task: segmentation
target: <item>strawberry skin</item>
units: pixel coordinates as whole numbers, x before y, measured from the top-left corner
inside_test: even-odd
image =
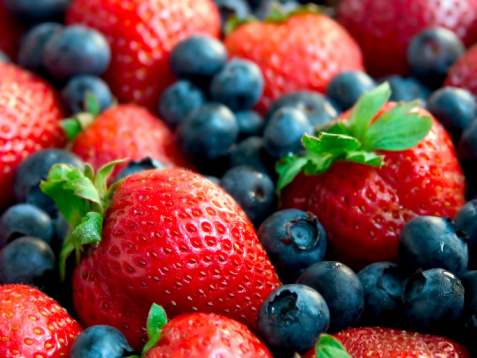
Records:
[[[169,62],[169,54],[172,49],[179,41],[197,33],[218,37],[220,30],[220,19],[217,8],[211,0],[73,0],[67,12],[66,19],[66,24],[85,24],[98,30],[104,34],[111,45],[112,56],[111,63],[104,77],[120,103],[136,103],[146,107],[152,111],[156,111],[159,97],[163,90],[174,81]]]
[[[23,285],[1,285],[0,290],[0,334],[1,338],[0,351],[0,357],[45,358],[53,358],[68,357],[72,343],[82,330],[81,326],[69,316],[65,309],[60,306],[52,299],[40,291],[31,287]]]
[[[347,352],[354,358],[461,358],[469,358],[470,354],[463,346],[447,338],[433,335],[423,334],[387,328],[371,327],[366,327],[362,328],[355,328],[343,331],[334,335],[343,345]],[[302,358],[316,358],[314,351],[310,351]]]
[[[170,357],[181,358],[191,357],[202,358],[210,357],[233,358],[273,358],[265,345],[244,325],[229,318],[212,314],[197,313],[178,316],[172,320],[161,329],[161,337],[157,345],[157,347],[148,352],[144,358],[166,358]]]
[[[66,143],[66,137],[59,124],[63,116],[58,96],[52,87],[44,81],[34,75],[15,66],[0,63],[0,165],[0,187],[3,188],[0,194],[0,211],[13,202],[13,178],[16,167],[27,156],[41,149],[52,147],[63,147]]]
[[[271,22],[252,22],[244,24],[229,34],[225,40],[225,44],[231,57],[236,56],[249,59],[258,64],[261,69],[265,79],[265,86],[263,96],[256,108],[264,113],[274,101],[284,94],[295,91],[307,89],[314,90],[324,93],[329,80],[341,72],[351,70],[363,70],[362,56],[359,47],[346,31],[338,23],[324,15],[313,13],[301,13],[289,17],[285,22],[278,24]]]
[[[460,57],[456,63],[452,66],[445,81],[444,86],[456,87],[463,88],[471,92],[475,97],[477,94],[477,45],[468,50],[464,55]]]
[[[342,0],[338,8],[338,20],[357,41],[363,53],[367,71],[374,76],[378,77],[390,74],[407,74],[409,71],[406,58],[407,47],[413,37],[420,32],[431,27],[441,26],[453,31],[469,46],[477,41],[477,3],[473,0],[453,0],[445,1],[423,0]]]
[[[404,223],[416,216],[426,215],[454,217],[457,212],[465,203],[465,180],[449,135],[434,118],[433,125],[427,136],[416,146],[405,151],[390,152],[381,150],[380,154],[385,155],[385,164],[381,169],[350,162],[337,162],[326,172],[320,175],[306,176],[301,174],[283,191],[282,203],[285,208],[291,207],[313,212],[324,226],[330,246],[337,259],[354,268],[361,268],[370,263],[381,261],[397,261],[399,233]],[[431,116],[428,112],[420,109],[420,114]],[[392,104],[387,104],[384,109],[391,108]],[[342,118],[346,118],[350,113],[345,113]]]
[[[146,341],[146,319],[152,303],[160,304],[171,318],[184,313],[202,312],[219,314],[238,320],[254,331],[260,306],[270,292],[280,284],[275,271],[258,240],[253,227],[233,199],[215,184],[197,174],[175,168],[140,172],[126,178],[117,189],[105,218],[101,244],[89,252],[75,271],[73,282],[75,307],[82,323],[86,326],[97,324],[109,324],[121,330],[134,348],[139,349]]]
[[[143,108],[133,105],[121,105],[106,111],[98,117],[94,123],[76,137],[72,148],[73,152],[97,169],[113,160],[126,158],[134,160],[149,157],[158,160],[167,165],[176,165],[190,168],[191,166],[182,155],[177,146],[173,133],[166,124]],[[115,173],[120,170],[122,166],[117,166]]]

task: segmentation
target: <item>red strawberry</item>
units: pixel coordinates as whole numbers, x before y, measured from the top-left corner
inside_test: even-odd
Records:
[[[345,113],[341,119],[346,121],[353,115],[347,126],[340,124],[334,130],[349,136],[345,142],[354,147],[358,137],[358,148],[350,152],[331,142],[331,148],[338,152],[337,157],[328,155],[330,148],[325,148],[325,152],[316,154],[312,150],[303,158],[292,158],[281,168],[282,180],[288,175],[297,173],[305,165],[307,157],[317,155],[304,168],[306,173],[311,174],[327,171],[318,175],[299,175],[284,191],[281,199],[284,207],[293,207],[313,212],[324,226],[330,246],[337,258],[352,267],[359,268],[376,261],[396,261],[398,257],[398,240],[400,231],[405,222],[418,215],[429,215],[453,217],[464,204],[465,180],[450,137],[440,124],[427,112],[412,105],[405,107],[389,103],[384,105],[390,95],[389,86],[385,84],[362,98],[352,112]],[[327,134],[324,138],[312,140],[312,145],[322,146],[321,141],[325,139],[333,141],[336,135]],[[377,155],[383,156],[384,163],[373,163]],[[422,121],[421,135],[416,137],[416,130]],[[399,145],[407,142],[412,137],[413,141],[407,146]],[[370,126],[373,117],[379,118]],[[339,161],[328,167],[333,161]],[[368,152],[363,157],[362,151]]]
[[[213,314],[198,313],[179,315],[166,324],[164,311],[157,306],[155,308],[161,310],[164,317],[160,317],[159,327],[154,327],[149,318],[148,323],[148,332],[152,332],[152,344],[156,347],[148,351],[144,358],[167,358],[171,357],[178,358],[194,357],[198,358],[207,357],[234,358],[273,358],[267,348],[245,325],[226,317]],[[159,336],[160,333],[160,338],[156,344],[154,335]],[[151,311],[155,309],[154,305]]]
[[[231,56],[237,56],[249,59],[257,63],[260,67],[265,78],[265,90],[257,108],[264,113],[272,102],[284,94],[298,90],[309,89],[324,92],[329,80],[342,71],[363,69],[362,56],[357,44],[341,26],[327,16],[311,12],[299,12],[285,19],[281,16],[277,19],[271,18],[264,23],[256,21],[246,23],[229,33],[225,40],[225,44]]]
[[[12,60],[16,60],[18,48],[19,40],[24,30],[24,26],[16,20],[12,14],[6,10],[1,0],[0,3],[0,50],[9,56]]]
[[[114,160],[128,158],[133,160],[148,157],[158,160],[167,165],[176,165],[190,168],[191,166],[182,155],[176,144],[173,132],[168,128],[166,124],[146,110],[140,107],[132,105],[121,105],[108,110],[101,114],[91,126],[77,136],[71,150],[96,169]],[[117,167],[116,172],[121,169]]]
[[[367,71],[377,77],[390,74],[408,74],[406,55],[408,45],[413,37],[420,32],[429,27],[442,26],[455,32],[468,46],[477,41],[477,2],[473,0],[451,0],[445,1],[423,0],[342,0],[338,9],[338,20],[357,41],[363,52]]]
[[[30,73],[15,66],[0,63],[0,185],[2,189],[0,195],[0,211],[13,202],[13,176],[17,165],[30,154],[41,149],[51,147],[63,147],[66,143],[66,137],[60,126],[60,121],[63,116],[59,101],[56,92],[44,81]]]
[[[101,200],[92,194],[94,189],[87,170],[85,174],[61,164],[50,173],[48,182],[42,184],[43,192],[55,198],[59,208],[74,229],[64,245],[64,255],[87,242],[96,243],[97,247],[90,247],[74,274],[73,280],[75,308],[83,325],[106,324],[114,326],[124,333],[133,347],[140,348],[145,341],[147,312],[152,303],[161,304],[171,318],[184,313],[202,312],[221,314],[246,324],[253,330],[256,326],[258,310],[269,293],[280,284],[275,271],[258,240],[253,227],[235,201],[220,188],[200,175],[176,168],[140,172],[124,179],[115,192],[103,222],[102,215],[107,206],[105,194]],[[104,186],[100,183],[105,175],[102,168],[95,178],[99,193],[104,194]],[[84,204],[71,208],[71,202],[80,200],[78,196],[83,197]],[[78,211],[85,219],[78,218]]]
[[[350,356],[354,358],[461,358],[469,358],[470,354],[463,346],[447,338],[439,336],[424,334],[387,328],[371,327],[353,328],[335,334],[334,337],[340,341]],[[307,353],[303,358],[316,358],[315,349]]]
[[[477,46],[474,46],[458,59],[458,61],[453,65],[449,71],[448,76],[445,81],[444,85],[447,86],[463,88],[471,92],[475,96],[477,96]]]
[[[1,285],[0,290],[0,335],[1,339],[0,352],[0,357],[45,358],[54,358],[67,357],[74,339],[81,333],[82,329],[80,325],[70,317],[68,313],[52,299],[40,291],[31,287],[23,285]]]
[[[97,29],[105,35],[111,45],[112,55],[111,63],[104,77],[121,103],[136,103],[144,106],[153,111],[157,110],[157,105],[161,92],[174,81],[169,64],[169,54],[175,44],[193,34],[200,33],[218,37],[220,30],[220,18],[217,9],[211,0],[73,0],[67,12],[66,19],[67,24],[81,23]]]

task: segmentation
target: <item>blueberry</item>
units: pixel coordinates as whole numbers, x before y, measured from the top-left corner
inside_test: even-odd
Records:
[[[71,0],[44,0],[40,1],[36,0],[3,0],[4,6],[12,13],[20,19],[26,22],[32,22],[37,23],[47,21],[47,20],[61,18],[71,2]]]
[[[467,193],[468,197],[472,197],[477,194],[477,120],[474,120],[464,131],[462,134],[458,144],[458,156],[464,170],[465,175],[466,179],[467,189]]]
[[[261,135],[263,131],[264,125],[264,119],[256,111],[250,110],[246,110],[244,111],[240,111],[235,113],[235,117],[236,117],[239,129],[239,138],[242,139],[252,136]]]
[[[52,221],[48,214],[39,208],[29,204],[19,204],[12,206],[4,212],[0,218],[0,247],[5,246],[10,241],[23,236],[31,236],[36,237],[48,243],[51,242],[53,234],[53,226]]]
[[[2,51],[0,49],[0,63],[7,63],[7,64],[12,62],[10,58]]]
[[[227,52],[224,46],[220,40],[208,36],[200,35],[193,35],[177,44],[170,53],[170,62],[173,73],[180,79],[187,79],[199,84],[207,84],[213,76],[223,68],[227,61]]]
[[[326,332],[328,328],[330,320],[330,313],[326,303],[322,296],[315,290],[304,285],[294,284],[289,285],[285,285],[274,290],[264,301],[259,311],[258,318],[258,332],[267,345],[273,350],[279,351],[281,353],[303,353],[312,348],[315,344],[320,334]]]
[[[219,10],[221,19],[221,25],[222,33],[225,34],[226,32],[226,26],[229,20],[236,18],[239,19],[245,19],[250,16],[251,10],[249,5],[246,0],[213,0]]]
[[[122,358],[128,356],[133,350],[125,337],[120,331],[113,327],[105,325],[94,325],[96,326],[91,326],[84,330],[74,341],[69,356],[71,358]]]
[[[214,176],[205,176],[205,178],[206,178],[212,182],[217,185],[220,185],[220,179]]]
[[[189,157],[194,159],[197,164],[213,162],[229,154],[238,137],[238,125],[234,115],[226,106],[216,103],[207,103],[189,114],[180,124],[176,132],[178,143],[183,152]]]
[[[244,211],[253,224],[258,227],[262,222],[274,209],[276,204],[275,197],[275,187],[273,182],[267,174],[259,172],[248,166],[238,166],[227,171],[220,181],[220,186],[228,193],[232,196]]]
[[[45,149],[34,153],[29,156],[20,163],[15,172],[14,179],[14,185],[13,190],[16,201],[20,203],[26,202],[39,207],[45,211],[51,216],[56,216],[57,212],[56,205],[53,200],[42,192],[39,186],[42,180],[47,180],[50,169],[54,164],[62,163],[71,165],[81,169],[84,165],[83,161],[77,156],[69,151],[58,149]]]
[[[462,317],[463,323],[465,328],[470,330],[477,331],[477,271],[469,271],[461,277],[461,281],[463,285],[465,293],[465,302],[464,311]]]
[[[441,268],[426,270],[427,271],[418,270],[407,282],[404,287],[402,299],[403,299],[404,315],[414,329],[424,329],[432,331],[437,331],[442,328],[448,328],[456,323],[462,312],[464,307],[464,289],[460,280],[453,274]]]
[[[42,23],[31,28],[26,34],[20,43],[20,46],[18,56],[18,64],[23,68],[41,73],[44,69],[43,56],[43,52],[46,44],[53,35],[61,32],[64,27],[61,24],[53,22],[45,22],[47,23]]]
[[[344,111],[350,109],[364,93],[371,91],[376,85],[375,81],[369,76],[366,73],[358,71],[347,71],[339,74],[332,78],[326,89],[327,96],[332,100]]]
[[[304,113],[298,109],[291,107],[284,107],[277,110],[266,124],[264,132],[264,136],[265,147],[270,156],[275,159],[279,159],[290,154],[299,154],[303,149],[303,147],[301,139],[305,133],[313,134],[313,128]]]
[[[432,91],[416,79],[412,77],[405,78],[398,75],[393,75],[384,78],[379,82],[388,82],[390,86],[391,90],[391,94],[390,101],[400,102],[398,101],[409,102],[415,100],[421,100],[421,105],[424,105],[431,92]]]
[[[159,103],[159,113],[162,119],[171,127],[175,127],[189,114],[194,110],[202,106],[206,101],[205,96],[201,89],[189,81],[181,80],[168,87],[161,95]]]
[[[303,90],[303,91],[292,92],[284,95],[274,102],[267,113],[267,121],[274,115],[276,111],[284,107],[292,107],[301,110],[307,117],[312,126],[318,126],[326,124],[338,117],[339,113],[339,108],[330,100],[323,95],[317,92]]]
[[[235,58],[227,63],[222,70],[217,73],[212,79],[210,87],[210,94],[213,99],[226,105],[232,110],[236,111],[249,109],[255,105],[259,100],[262,94],[264,86],[264,79],[260,69],[256,64],[251,61]]]
[[[457,144],[462,133],[470,124],[474,120],[477,109],[476,101],[472,94],[466,90],[457,88],[448,87],[444,87],[433,93],[429,98],[427,104],[427,108],[432,115],[442,124],[452,137],[455,143]]]
[[[413,272],[418,269],[443,268],[457,275],[463,274],[467,269],[469,258],[468,249],[464,234],[456,229],[454,222],[448,218],[444,218],[428,216],[420,216],[412,219],[405,224],[402,229],[399,238],[399,262],[403,269]]]
[[[51,244],[50,244],[55,254],[59,254],[62,248],[63,244],[67,237],[69,233],[70,229],[70,225],[62,215],[60,215],[53,220],[54,237]]]
[[[156,169],[162,169],[167,167],[166,165],[159,161],[149,158],[151,157],[147,157],[140,160],[131,160],[126,167],[119,172],[115,178],[115,181],[118,181],[126,177],[139,172],[147,170]]]
[[[258,237],[268,256],[276,268],[282,282],[295,282],[298,276],[306,270],[311,265],[322,260],[326,252],[326,235],[323,227],[314,214],[295,209],[288,209],[276,212],[265,220],[261,225],[257,233]]]
[[[85,104],[85,100],[88,92],[89,93],[94,96],[99,106],[99,112],[101,113],[112,105],[112,94],[107,84],[103,80],[98,77],[87,75],[81,75],[71,78],[62,91],[61,94],[64,106],[70,114],[75,114],[87,111],[87,108]]]
[[[231,168],[244,165],[254,168],[257,171],[265,173],[270,175],[274,174],[274,162],[267,153],[264,147],[264,140],[260,137],[253,136],[246,139],[237,144],[232,150],[230,155],[229,166]]]
[[[363,288],[364,294],[364,310],[362,319],[369,325],[383,325],[390,326],[399,322],[402,314],[402,303],[401,298],[403,290],[403,277],[397,265],[389,262],[378,262],[367,266],[357,274]]]
[[[469,267],[475,267],[477,263],[477,200],[472,200],[465,205],[456,215],[454,219],[456,227],[459,231],[463,232],[467,237],[467,242],[469,250]]]
[[[38,278],[44,275],[47,270],[53,271],[55,267],[55,256],[50,246],[42,239],[26,236],[13,241],[5,246],[0,252],[0,282],[4,284],[25,283],[30,283],[34,278]]]
[[[457,35],[448,29],[437,27],[424,30],[418,34],[411,40],[407,53],[407,61],[412,75],[424,83],[433,88],[437,88],[441,86],[448,72],[448,70],[465,51],[465,46]]]
[[[105,37],[101,33],[94,29],[81,25],[72,25],[65,28],[61,31],[52,35],[46,44],[44,49],[43,56],[44,65],[48,72],[55,78],[61,80],[67,80],[78,75],[88,75],[99,76],[104,73],[108,66],[111,58],[111,51],[108,43]]]
[[[331,320],[329,330],[331,332],[336,332],[348,328],[357,322],[360,318],[364,309],[364,292],[360,281],[357,275],[348,267],[340,262],[332,261],[322,261],[312,265],[297,279],[297,283],[306,285],[316,290],[322,295],[326,302],[330,311]]]

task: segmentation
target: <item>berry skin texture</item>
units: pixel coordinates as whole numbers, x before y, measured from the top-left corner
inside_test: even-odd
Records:
[[[148,352],[144,358],[182,358],[195,357],[199,358],[206,357],[235,358],[272,358],[272,356],[264,344],[244,325],[229,318],[212,314],[197,313],[181,315],[168,322],[161,330],[161,337],[155,348]]]
[[[66,24],[84,24],[97,29],[104,34],[110,43],[112,54],[111,63],[104,77],[120,103],[136,103],[147,108],[152,111],[156,110],[160,95],[165,88],[174,82],[174,78],[169,63],[169,53],[177,43],[193,34],[201,34],[218,37],[220,30],[220,19],[217,9],[211,0],[92,0],[73,0],[67,12],[66,19]]]
[[[284,94],[299,90],[309,89],[324,93],[327,83],[338,73],[349,70],[363,70],[362,56],[359,48],[356,43],[342,27],[329,17],[319,14],[307,13],[294,15],[281,24],[253,22],[247,23],[241,26],[228,35],[225,40],[225,44],[230,56],[242,57],[253,61],[259,65],[265,78],[265,85],[264,92],[257,108],[261,113],[265,113],[272,103]]]
[[[43,148],[56,147],[63,147],[66,143],[66,137],[60,126],[60,122],[63,116],[58,96],[52,87],[36,76],[15,66],[0,63],[0,104],[0,121],[2,125],[0,133],[0,185],[3,189],[0,194],[0,210],[6,208],[13,200],[13,179],[15,170],[18,164],[29,155]]]
[[[416,216],[425,215],[454,217],[457,212],[465,203],[465,180],[450,137],[435,119],[431,129],[425,138],[416,146],[408,150],[392,152],[379,151],[385,158],[383,167],[379,169],[355,163],[337,162],[324,174],[309,176],[301,174],[283,190],[281,198],[283,208],[295,208],[314,213],[325,228],[329,245],[338,260],[353,268],[361,268],[373,262],[386,261],[397,262],[399,233],[405,222]],[[386,104],[383,111],[388,109],[394,104]],[[419,109],[420,113],[427,114],[424,110]],[[347,112],[342,118],[346,118]]]
[[[429,0],[392,0],[388,1],[374,0],[342,0],[338,8],[338,22],[345,27],[357,42],[362,50],[367,70],[370,74],[376,77],[392,74],[404,75],[410,73],[405,56],[411,39],[420,32],[427,28],[439,26],[445,27],[459,35],[467,47],[477,41],[477,3],[472,0],[433,1]]]
[[[477,96],[477,83],[476,79],[477,67],[477,46],[472,46],[466,53],[460,57],[454,65],[450,69],[446,79],[443,86],[450,87],[456,87],[465,89],[472,93],[475,96]]]
[[[457,229],[465,233],[468,237],[467,244],[469,248],[469,262],[471,267],[475,267],[475,260],[477,257],[477,200],[472,200],[465,205],[457,214],[454,219]]]
[[[2,285],[0,289],[0,318],[0,335],[8,339],[3,339],[0,348],[0,356],[9,357],[36,358],[40,356],[47,358],[55,358],[68,357],[71,346],[76,337],[81,333],[82,329],[80,325],[70,317],[68,313],[52,299],[43,293],[31,287],[23,285]]]
[[[144,346],[146,318],[153,302],[162,305],[169,318],[185,313],[201,312],[221,314],[244,323],[254,331],[260,305],[272,290],[280,284],[274,269],[259,242],[251,224],[233,199],[217,186],[199,175],[175,168],[140,172],[126,178],[118,188],[105,218],[101,244],[96,248],[92,248],[75,271],[73,281],[73,293],[75,308],[85,326],[105,324],[118,328],[127,338],[132,347],[138,349]]]
[[[108,86],[104,81],[97,77],[88,75],[80,75],[72,78],[66,85],[61,92],[62,100],[66,110],[71,114],[75,114],[88,111],[85,105],[85,100],[88,93],[92,94],[98,103],[100,113],[110,107],[111,107],[113,99],[111,92]]]
[[[361,95],[372,90],[376,85],[375,81],[370,76],[363,72],[357,71],[347,71],[339,74],[330,81],[326,89],[326,95],[344,111],[345,111],[353,107]]]

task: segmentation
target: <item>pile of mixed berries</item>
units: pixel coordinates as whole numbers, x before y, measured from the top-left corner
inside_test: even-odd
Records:
[[[0,0],[0,295],[0,356],[7,358],[241,358],[302,358],[468,358],[477,356],[477,149],[477,46],[477,2],[473,0],[316,0],[311,3],[295,0]]]

